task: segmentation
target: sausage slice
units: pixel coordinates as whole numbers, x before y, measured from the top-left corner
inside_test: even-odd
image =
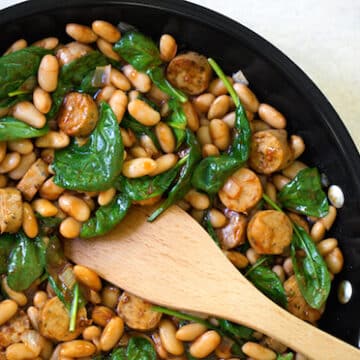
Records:
[[[172,59],[167,68],[167,78],[174,86],[191,95],[196,95],[202,93],[208,88],[211,77],[212,70],[206,58],[206,57],[195,52],[189,52],[184,54],[179,55]]]
[[[156,327],[161,320],[162,314],[158,312],[151,310],[152,304],[145,301],[140,298],[130,294],[128,292],[124,291],[121,296],[117,307],[117,311],[119,315],[130,328],[137,330],[145,331],[150,330]]]
[[[72,92],[67,94],[60,109],[57,120],[59,128],[69,136],[73,136],[86,137],[93,131],[96,126],[99,117],[97,105],[90,95],[76,92]]]
[[[50,339],[57,341],[69,341],[77,338],[88,324],[86,309],[83,307],[79,309],[77,317],[77,324],[74,332],[69,332],[69,326],[70,318],[67,310],[61,300],[57,296],[49,299],[40,311],[39,322],[39,328],[40,334]]]
[[[258,212],[253,216],[248,225],[247,232],[248,239],[253,249],[259,254],[281,254],[288,245],[289,247],[292,237],[292,225],[288,217],[284,213],[274,210],[264,210]]]
[[[23,214],[23,209],[22,204],[21,193],[17,189],[13,188],[4,188],[0,190],[0,233],[8,232],[9,233],[14,233],[18,231],[22,224]]]
[[[17,185],[17,189],[20,190],[26,200],[30,201],[35,195],[45,181],[49,174],[48,166],[42,159],[38,159],[29,169],[25,174],[21,180]]]
[[[288,311],[296,316],[301,319],[309,322],[314,323],[319,319],[321,315],[320,311],[309,306],[306,301],[302,295],[298,286],[297,281],[295,275],[293,275],[284,282],[284,288],[287,296],[288,304]]]
[[[219,196],[222,203],[231,210],[239,212],[246,213],[260,201],[263,193],[262,186],[259,177],[252,171],[246,168],[241,168],[229,177],[226,181],[223,187],[219,192]]]
[[[286,130],[279,129],[281,130],[270,129],[256,132],[252,136],[250,150],[249,164],[252,169],[261,174],[270,174],[283,169],[288,166],[292,159],[292,153],[287,141],[287,134]]]

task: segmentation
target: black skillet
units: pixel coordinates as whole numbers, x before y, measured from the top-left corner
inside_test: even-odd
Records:
[[[96,19],[104,19],[116,24],[120,20],[134,25],[157,40],[164,33],[174,34],[181,49],[191,49],[216,59],[227,73],[242,69],[260,100],[274,105],[287,117],[289,132],[301,135],[304,139],[307,147],[303,159],[306,163],[316,166],[329,177],[330,183],[340,185],[345,195],[345,205],[341,210],[330,235],[338,239],[345,256],[345,267],[341,274],[337,276],[332,285],[332,289],[325,313],[320,323],[322,329],[354,345],[359,347],[360,309],[360,160],[358,151],[339,117],[325,97],[307,76],[288,58],[268,42],[245,27],[219,14],[196,5],[177,0],[34,0],[0,11],[0,48],[2,53],[13,41],[24,37],[29,43],[47,36],[56,36],[65,41],[69,40],[64,32],[65,24],[71,22],[89,24]],[[340,304],[336,295],[338,284],[344,278],[352,283],[353,294],[351,300],[345,305]]]

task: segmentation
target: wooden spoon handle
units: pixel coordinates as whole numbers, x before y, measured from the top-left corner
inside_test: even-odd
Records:
[[[338,339],[303,321],[281,308],[260,293],[253,297],[252,308],[247,304],[246,308],[247,314],[244,314],[241,308],[244,300],[243,295],[243,286],[239,286],[239,278],[236,282],[231,282],[226,285],[231,288],[231,293],[224,291],[219,287],[218,291],[222,294],[221,299],[218,295],[217,301],[213,298],[212,304],[216,305],[212,308],[206,308],[210,313],[221,318],[225,318],[237,323],[251,327],[258,331],[278,340],[296,351],[301,353],[314,360],[337,360],[341,359],[352,360],[360,360],[360,350]]]

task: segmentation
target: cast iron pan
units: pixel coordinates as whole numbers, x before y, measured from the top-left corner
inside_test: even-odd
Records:
[[[287,57],[266,41],[245,27],[221,15],[196,5],[177,0],[64,0],[60,1],[34,0],[0,11],[0,48],[2,53],[13,41],[24,37],[29,43],[47,36],[56,36],[65,41],[69,41],[64,31],[65,23],[72,22],[89,24],[96,19],[104,19],[116,24],[120,20],[133,24],[145,33],[158,40],[162,33],[170,33],[176,38],[181,49],[192,49],[216,59],[228,74],[242,69],[260,100],[272,104],[282,112],[288,119],[290,133],[297,133],[303,137],[307,146],[303,159],[306,163],[316,166],[329,177],[330,183],[340,185],[345,195],[345,203],[330,234],[338,239],[345,256],[345,268],[332,284],[332,290],[325,313],[319,325],[322,329],[354,345],[359,347],[360,300],[360,158],[355,146],[343,124],[330,104],[308,77]],[[348,279],[353,287],[353,295],[349,303],[342,305],[338,302],[336,294],[337,286],[342,279]]]

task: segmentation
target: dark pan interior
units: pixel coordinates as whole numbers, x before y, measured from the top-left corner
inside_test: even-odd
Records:
[[[59,36],[64,42],[69,40],[64,32],[64,27],[67,22],[76,22],[88,24],[95,19],[105,19],[113,23],[123,21],[133,24],[156,40],[165,32],[173,34],[176,38],[181,49],[191,49],[215,58],[229,74],[241,68],[249,80],[251,87],[262,101],[272,104],[285,114],[288,120],[290,133],[296,133],[304,137],[307,147],[303,160],[307,163],[316,166],[329,177],[330,183],[340,185],[345,195],[345,203],[330,234],[338,239],[345,256],[345,268],[333,283],[332,290],[325,313],[320,324],[321,328],[358,347],[359,342],[360,302],[360,158],[357,150],[338,116],[322,94],[300,69],[278,50],[261,38],[246,28],[225,17],[195,5],[176,0],[153,1],[143,0],[125,1],[117,0],[64,0],[60,1],[34,0],[0,12],[0,50],[4,51],[15,39],[24,38],[31,42],[47,36]],[[353,296],[348,304],[342,305],[338,302],[336,294],[338,284],[343,278],[351,281],[353,288]]]

